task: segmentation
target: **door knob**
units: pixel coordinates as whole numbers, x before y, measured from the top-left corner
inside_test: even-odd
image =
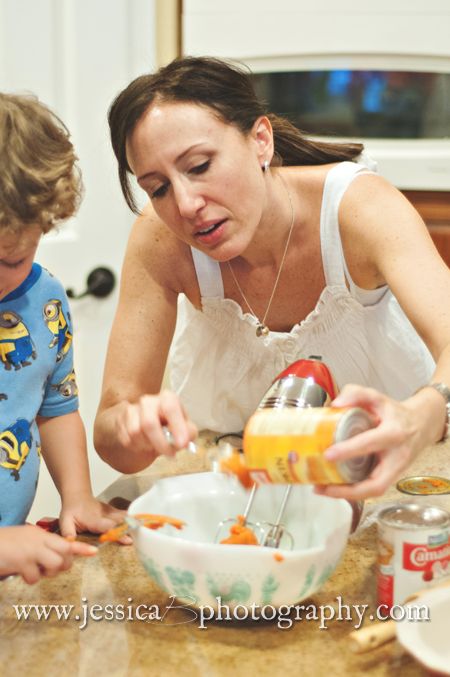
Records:
[[[72,288],[66,289],[67,297],[74,299],[80,299],[89,295],[99,298],[103,298],[109,295],[115,287],[116,279],[115,275],[111,269],[103,267],[97,267],[88,274],[87,281],[87,287],[85,291],[80,294],[76,294]]]

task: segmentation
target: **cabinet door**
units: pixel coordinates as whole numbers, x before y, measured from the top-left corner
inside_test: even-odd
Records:
[[[403,191],[405,195],[418,211],[427,225],[432,238],[440,254],[450,268],[450,191]]]

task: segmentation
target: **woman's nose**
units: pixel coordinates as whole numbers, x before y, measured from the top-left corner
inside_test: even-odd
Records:
[[[176,196],[177,204],[180,215],[186,218],[193,218],[198,212],[198,211],[204,207],[205,201],[201,194],[197,191],[195,187],[188,183],[176,187]]]

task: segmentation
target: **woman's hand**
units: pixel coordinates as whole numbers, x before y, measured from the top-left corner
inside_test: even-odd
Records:
[[[22,576],[25,582],[32,584],[37,582],[43,577],[52,577],[62,571],[69,569],[72,564],[74,556],[90,556],[96,554],[97,548],[86,543],[78,542],[70,542],[60,536],[46,531],[36,526],[27,525],[12,527],[4,527],[0,529],[0,577],[14,574]]]
[[[189,419],[177,395],[169,390],[164,390],[156,395],[142,395],[135,404],[127,403],[122,403],[116,423],[116,430],[119,441],[124,448],[134,452],[141,450],[150,454],[152,460],[157,454],[173,455],[176,450],[186,447],[197,435],[197,430],[195,426]],[[170,432],[173,439],[169,440],[163,429],[167,428]]]
[[[373,389],[354,385],[345,386],[332,405],[337,407],[346,406],[362,407],[372,415],[377,423],[376,427],[347,440],[333,445],[325,452],[325,459],[336,462],[369,454],[376,455],[376,464],[369,476],[364,480],[352,485],[331,485],[315,487],[316,493],[334,497],[357,500],[372,496],[380,496],[407,468],[412,461],[425,446],[439,440],[439,433],[434,433],[433,428],[439,429],[441,418],[443,430],[445,415],[445,404],[442,397],[431,389],[425,389],[404,402],[395,401]]]

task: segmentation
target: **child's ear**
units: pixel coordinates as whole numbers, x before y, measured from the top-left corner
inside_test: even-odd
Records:
[[[274,149],[273,132],[271,122],[267,116],[260,116],[255,122],[252,129],[251,134],[255,141],[260,164],[262,167],[267,160],[269,165],[273,157]]]

